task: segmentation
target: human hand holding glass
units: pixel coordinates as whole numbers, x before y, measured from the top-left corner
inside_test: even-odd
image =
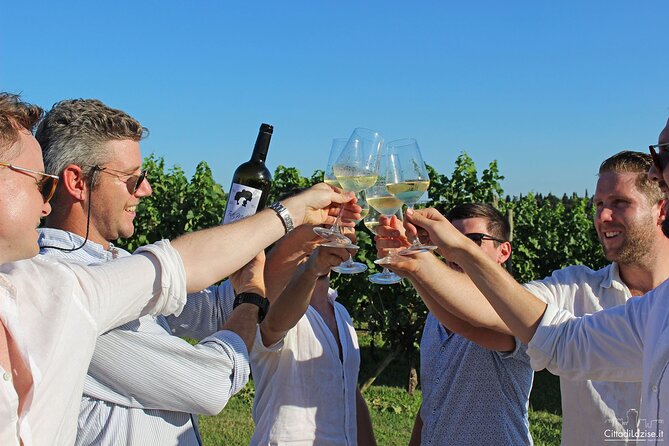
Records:
[[[353,274],[363,272],[368,269],[366,265],[362,263],[353,261],[351,253],[349,254],[349,258],[337,266],[331,269],[341,274]],[[357,203],[362,209],[360,213],[362,219],[356,220],[356,223],[362,220],[369,212],[369,206],[365,198],[364,190],[356,194]],[[326,242],[325,246],[333,246]]]
[[[407,210],[413,211],[413,207],[427,190],[430,183],[430,179],[418,145],[415,139],[411,138],[392,141],[387,144],[388,161],[386,172],[387,177],[386,186],[388,191],[407,205]],[[400,255],[407,255],[417,252],[423,252],[436,249],[436,246],[422,244],[416,236],[412,241],[411,246],[399,252]]]
[[[370,218],[370,225],[373,217],[377,219],[374,228],[378,224],[378,216],[379,214],[390,218],[401,209],[402,201],[388,192],[386,185],[386,180],[385,175],[381,175],[374,186],[366,190],[367,200],[370,206],[370,212],[366,218]],[[384,267],[383,271],[369,276],[370,281],[377,284],[392,284],[402,281],[401,277]],[[383,265],[389,261],[390,254],[380,259],[376,259],[374,263]],[[387,160],[387,156],[384,156],[381,161],[382,170]],[[378,214],[373,216],[371,209],[374,209]]]
[[[382,136],[377,132],[368,129],[356,128],[344,146],[333,164],[332,169],[341,189],[350,192],[358,192],[375,183],[378,173],[379,154],[383,141]],[[315,232],[328,240],[329,244],[336,243],[349,248],[358,247],[352,244],[348,238],[340,232],[336,233],[332,228],[314,228]],[[338,226],[340,220],[339,216],[334,226]],[[333,150],[336,150],[333,141]]]

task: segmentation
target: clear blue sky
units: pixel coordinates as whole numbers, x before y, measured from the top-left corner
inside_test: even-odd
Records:
[[[642,1],[412,1],[156,1],[5,1],[0,29],[0,90],[21,93],[26,100],[48,107],[62,98],[98,98],[137,117],[152,133],[142,144],[143,154],[163,155],[169,165],[180,164],[190,176],[199,161],[206,160],[226,190],[235,166],[249,158],[259,124],[264,121],[276,126],[267,162],[271,171],[279,164],[298,168],[305,177],[325,165],[331,138],[348,136],[355,126],[378,129],[388,140],[414,136],[421,146],[425,161],[449,176],[459,152],[467,151],[480,169],[497,159],[506,194],[593,192],[599,162],[620,149],[645,149],[656,140],[669,115],[669,66],[667,28],[669,1]]]

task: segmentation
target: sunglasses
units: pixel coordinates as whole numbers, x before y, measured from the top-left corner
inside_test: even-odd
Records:
[[[468,234],[464,234],[466,237],[473,241],[479,246],[481,246],[483,241],[486,240],[495,241],[500,243],[504,243],[505,241],[483,233],[470,233]]]
[[[16,166],[8,163],[0,162],[0,167],[6,167],[13,171],[26,174],[32,177],[36,182],[38,189],[43,197],[44,202],[46,203],[53,197],[59,180],[58,176],[26,168]],[[38,174],[39,178],[33,176]]]
[[[661,151],[661,148],[669,148],[669,143],[662,143],[664,144],[650,145],[649,148],[651,157],[654,165],[660,175],[669,163],[666,158],[668,157],[669,153],[666,149]]]
[[[102,172],[116,177],[120,180],[126,183],[129,193],[134,195],[141,186],[144,181],[146,180],[147,170],[142,170],[136,174],[132,174],[125,172],[105,167],[101,167],[98,165],[94,166],[84,166],[87,167],[92,167],[96,171]],[[121,180],[121,177],[128,177],[125,181]]]

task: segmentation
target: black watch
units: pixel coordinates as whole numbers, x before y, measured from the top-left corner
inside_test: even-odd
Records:
[[[244,292],[236,295],[233,306],[233,309],[239,305],[243,303],[248,303],[256,305],[259,309],[258,318],[258,323],[262,322],[266,315],[269,309],[270,304],[268,299],[264,297],[259,294],[250,292]]]

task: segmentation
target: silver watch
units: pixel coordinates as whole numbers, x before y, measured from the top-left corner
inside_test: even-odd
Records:
[[[290,232],[294,229],[294,225],[288,209],[279,202],[275,202],[275,203],[268,207],[275,211],[278,216],[281,220],[285,229],[286,233]]]

